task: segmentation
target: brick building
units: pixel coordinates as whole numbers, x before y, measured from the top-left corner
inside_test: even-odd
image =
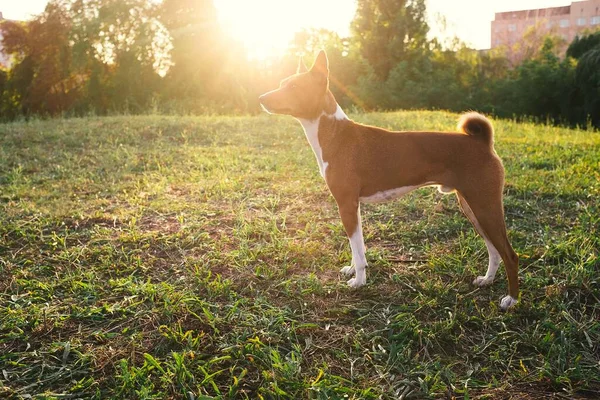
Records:
[[[566,6],[496,13],[491,25],[491,48],[502,46],[511,46],[520,41],[528,28],[535,26],[545,32],[556,34],[569,43],[579,34],[587,30],[592,31],[600,29],[600,0],[575,1]]]

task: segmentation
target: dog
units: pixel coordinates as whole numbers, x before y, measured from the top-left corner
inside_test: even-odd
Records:
[[[494,279],[501,259],[504,263],[510,291],[500,302],[501,309],[506,310],[517,303],[519,294],[518,258],[507,237],[503,205],[504,167],[494,148],[494,131],[489,119],[472,111],[461,116],[456,132],[423,132],[411,131],[395,132],[351,121],[338,104],[329,88],[329,64],[326,53],[321,50],[309,71],[300,59],[297,73],[283,80],[279,88],[259,96],[259,103],[269,113],[293,116],[300,122],[316,158],[320,172],[337,204],[344,228],[349,239],[352,255],[352,264],[341,269],[342,274],[353,276],[348,282],[349,286],[355,288],[365,285],[367,264],[360,212],[360,203],[377,203],[391,201],[415,189],[426,186],[437,186],[439,191],[445,194],[455,193],[462,210],[486,244],[489,256],[487,273],[474,279],[473,284],[480,287],[490,285]]]

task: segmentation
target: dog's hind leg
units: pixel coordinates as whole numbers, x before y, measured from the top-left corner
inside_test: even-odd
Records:
[[[352,266],[342,268],[341,272],[345,274],[350,274],[354,273],[355,277],[348,281],[348,285],[352,287],[360,287],[366,283],[366,267],[367,265],[360,213],[360,207],[357,199],[353,201],[338,202],[339,212],[346,232],[349,239],[352,252]]]
[[[505,310],[517,303],[519,293],[518,270],[518,256],[514,251],[508,239],[504,218],[502,199],[502,188],[492,187],[491,186],[467,193],[461,191],[459,198],[464,209],[469,209],[474,218],[477,223],[475,227],[487,242],[489,241],[491,245],[497,252],[503,260],[508,279],[509,289],[509,294],[502,299],[500,304],[501,308]],[[492,262],[495,253],[490,252],[490,263],[493,269],[497,269],[497,264]],[[487,193],[487,196],[480,196],[481,192]],[[493,272],[488,269],[488,273]]]
[[[473,282],[474,285],[481,287],[489,285],[493,283],[497,271],[501,260],[501,257],[497,250],[492,243],[486,236],[473,212],[464,198],[457,192],[457,197],[462,210],[474,227],[475,229],[484,240],[487,248],[489,260],[488,264],[488,268],[484,276],[478,276]]]

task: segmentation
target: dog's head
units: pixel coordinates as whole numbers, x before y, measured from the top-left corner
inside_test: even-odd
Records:
[[[278,89],[266,93],[258,98],[263,108],[269,113],[289,115],[299,118],[306,119],[315,119],[324,111],[331,107],[330,93],[328,88],[329,84],[329,71],[328,60],[325,52],[321,49],[312,67],[308,70],[301,60],[299,66],[297,73],[283,80]]]

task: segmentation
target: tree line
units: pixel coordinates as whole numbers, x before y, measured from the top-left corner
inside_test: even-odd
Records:
[[[244,48],[221,27],[213,0],[164,0],[160,3],[143,0],[51,0],[43,12],[28,22],[2,21],[3,50],[13,58],[10,69],[0,71],[0,119],[5,120],[34,115],[71,115],[156,112],[165,113],[253,113],[259,111],[258,95],[277,86],[279,80],[294,72],[299,54],[311,58],[320,47],[327,49],[331,66],[331,89],[345,108],[366,110],[421,109],[476,110],[502,117],[531,117],[561,124],[600,127],[600,31],[579,37],[569,45],[565,55],[558,38],[531,33],[519,44],[524,60],[513,66],[508,49],[476,51],[458,42],[442,43],[437,39],[428,39],[425,0],[358,0],[349,38],[326,30],[306,30],[295,34],[286,53],[267,60],[249,60]]]

